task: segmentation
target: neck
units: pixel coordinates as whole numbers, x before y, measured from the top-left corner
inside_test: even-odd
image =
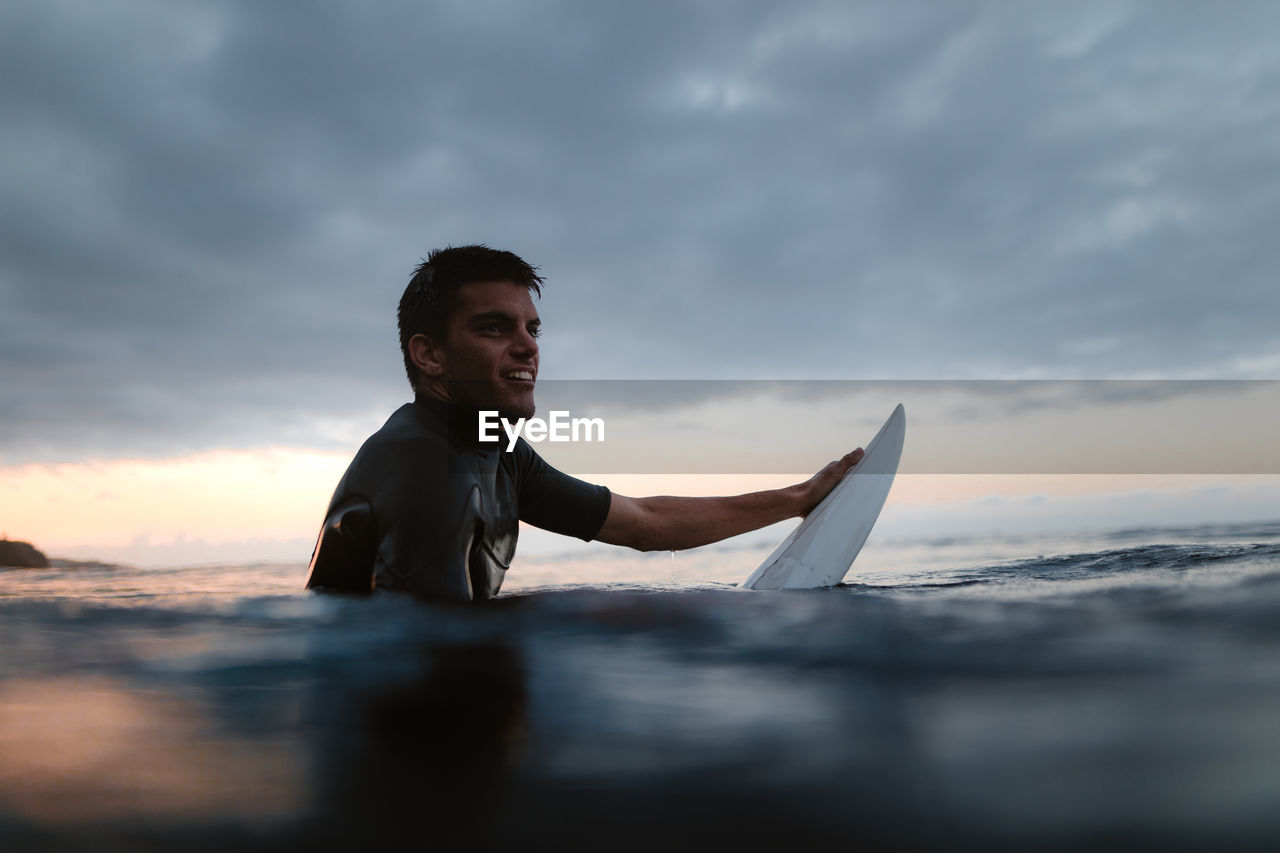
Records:
[[[422,390],[415,393],[415,405],[430,412],[443,428],[443,432],[453,445],[473,449],[493,449],[494,445],[479,441],[478,410],[460,405],[430,392],[429,390]]]

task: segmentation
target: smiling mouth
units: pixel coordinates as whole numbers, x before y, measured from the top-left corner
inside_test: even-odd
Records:
[[[535,382],[535,377],[533,372],[529,370],[522,369],[518,370],[507,371],[502,374],[502,378],[509,381],[532,384]]]

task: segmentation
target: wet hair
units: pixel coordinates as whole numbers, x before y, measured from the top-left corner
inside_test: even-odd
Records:
[[[411,361],[408,344],[410,338],[419,333],[439,341],[444,339],[451,313],[458,307],[458,290],[466,284],[496,281],[518,283],[540,296],[543,278],[537,274],[537,269],[513,253],[489,248],[484,245],[468,245],[434,250],[416,268],[399,302],[397,315],[400,343],[406,371],[411,385],[416,391],[418,370]]]

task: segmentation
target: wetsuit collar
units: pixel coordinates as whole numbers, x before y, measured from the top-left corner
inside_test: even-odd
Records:
[[[414,402],[416,406],[428,412],[437,425],[437,431],[442,432],[454,446],[475,450],[500,450],[500,443],[488,442],[480,442],[479,437],[478,410],[447,402],[427,393],[417,392]]]

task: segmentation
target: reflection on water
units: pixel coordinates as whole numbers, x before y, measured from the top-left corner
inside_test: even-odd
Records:
[[[19,679],[0,682],[0,810],[41,821],[100,821],[127,816],[147,818],[189,818],[217,814],[253,821],[291,816],[304,801],[304,781],[294,753],[286,744],[252,741],[220,734],[196,703],[159,691],[140,691],[106,678],[90,676]]]
[[[526,736],[526,676],[518,654],[502,644],[488,643],[420,648],[417,673],[350,696],[347,737],[335,738],[322,753],[327,764],[318,775],[324,783],[315,812],[337,818],[323,821],[327,837],[350,835],[354,844],[367,834],[367,826],[377,825],[382,833],[409,832],[413,826],[430,827],[433,843],[469,836],[472,829],[500,810],[502,783],[515,764]],[[341,698],[316,696],[318,703],[342,703]]]

